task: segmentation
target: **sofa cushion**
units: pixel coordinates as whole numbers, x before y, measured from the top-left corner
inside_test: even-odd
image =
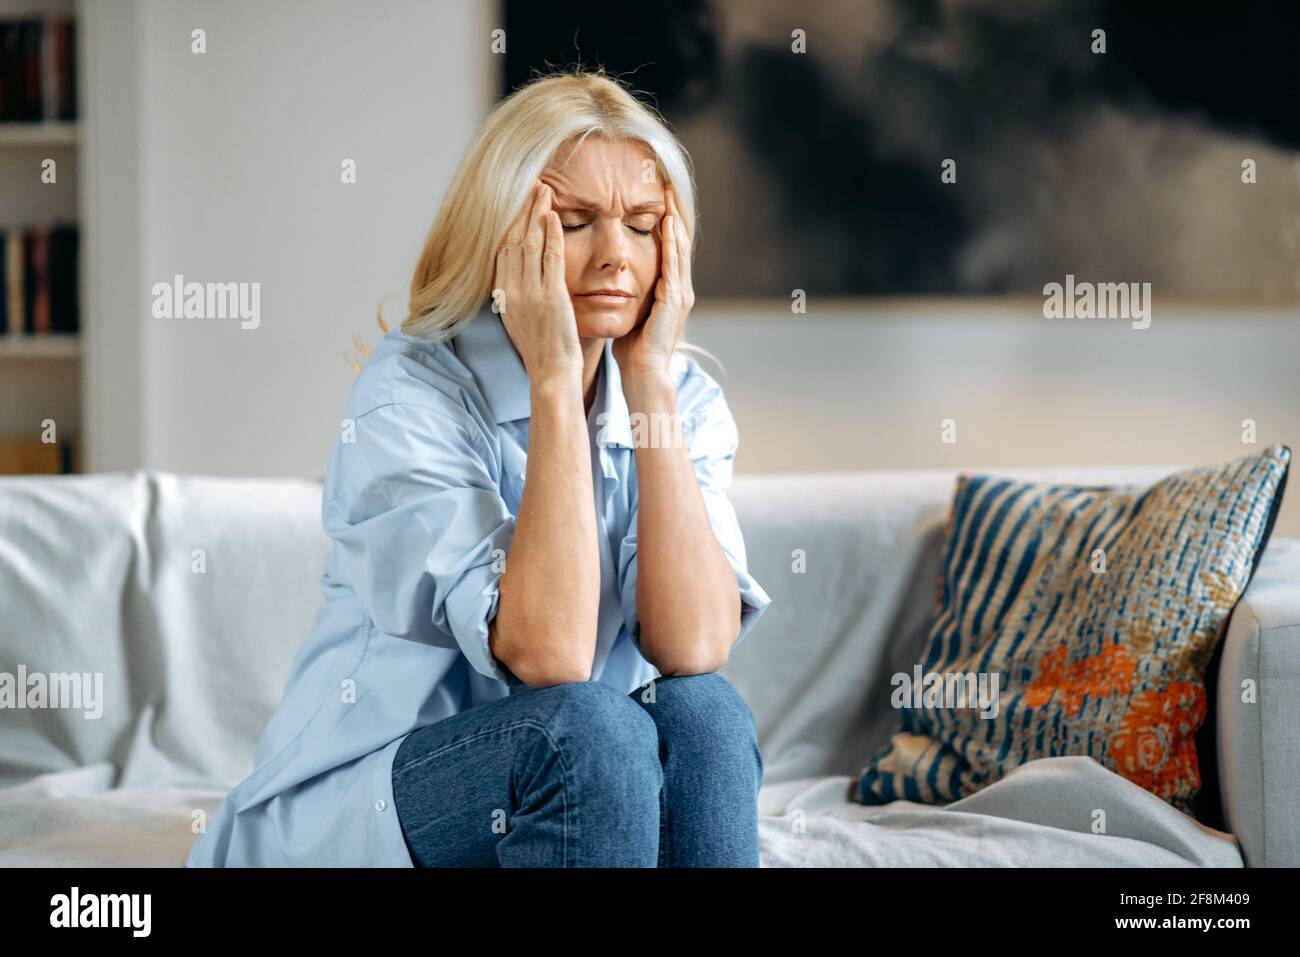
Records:
[[[1201,784],[1194,738],[1206,717],[1205,669],[1264,548],[1284,487],[1291,450],[1276,443],[1261,453],[1174,474],[1148,488],[1046,484],[961,472],[942,544],[943,560],[925,654],[911,674],[896,674],[894,700],[903,724],[858,775],[853,797],[866,805],[899,799],[941,804],[972,794],[1030,759],[1085,754],[1187,812]]]

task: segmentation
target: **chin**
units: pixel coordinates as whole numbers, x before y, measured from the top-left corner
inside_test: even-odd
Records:
[[[574,310],[578,334],[582,338],[620,338],[632,330],[636,324],[636,313],[632,307],[614,308],[593,308],[575,303]]]

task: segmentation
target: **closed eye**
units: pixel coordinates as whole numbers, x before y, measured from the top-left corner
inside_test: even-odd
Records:
[[[589,223],[583,223],[572,225],[563,225],[564,232],[575,232],[583,229],[590,225]],[[628,227],[634,233],[641,236],[650,236],[653,232],[653,228],[649,229],[641,229],[629,224]]]

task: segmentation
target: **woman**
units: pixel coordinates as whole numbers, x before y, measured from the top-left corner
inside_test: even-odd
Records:
[[[737,442],[735,425],[717,383],[677,348],[691,307],[690,262],[695,208],[686,156],[662,122],[613,80],[582,72],[540,78],[497,105],[466,156],[429,235],[412,282],[409,318],[383,338],[358,377],[324,483],[323,524],[333,542],[323,578],[324,606],[257,749],[253,774],[233,790],[188,856],[195,865],[758,866],[756,795],[763,771],[751,713],[730,683],[715,673],[770,601],[747,571],[743,541],[726,493]]]

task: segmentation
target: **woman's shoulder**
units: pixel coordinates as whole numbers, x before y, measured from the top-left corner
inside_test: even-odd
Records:
[[[731,415],[721,383],[695,355],[679,348],[670,359],[670,374],[676,387],[679,412],[693,418],[730,419]]]
[[[372,350],[353,384],[347,403],[347,417],[354,420],[389,406],[401,406],[422,410],[461,426],[472,426],[478,417],[474,413],[474,388],[472,375],[446,342],[408,335],[398,326],[386,333]]]
[[[468,370],[444,342],[415,338],[394,329],[385,334],[371,352],[352,386],[346,412],[325,477],[326,511],[354,512],[357,501],[388,502],[396,487],[404,482],[457,481],[467,485],[485,481],[499,473],[500,456],[491,435],[491,422]]]

